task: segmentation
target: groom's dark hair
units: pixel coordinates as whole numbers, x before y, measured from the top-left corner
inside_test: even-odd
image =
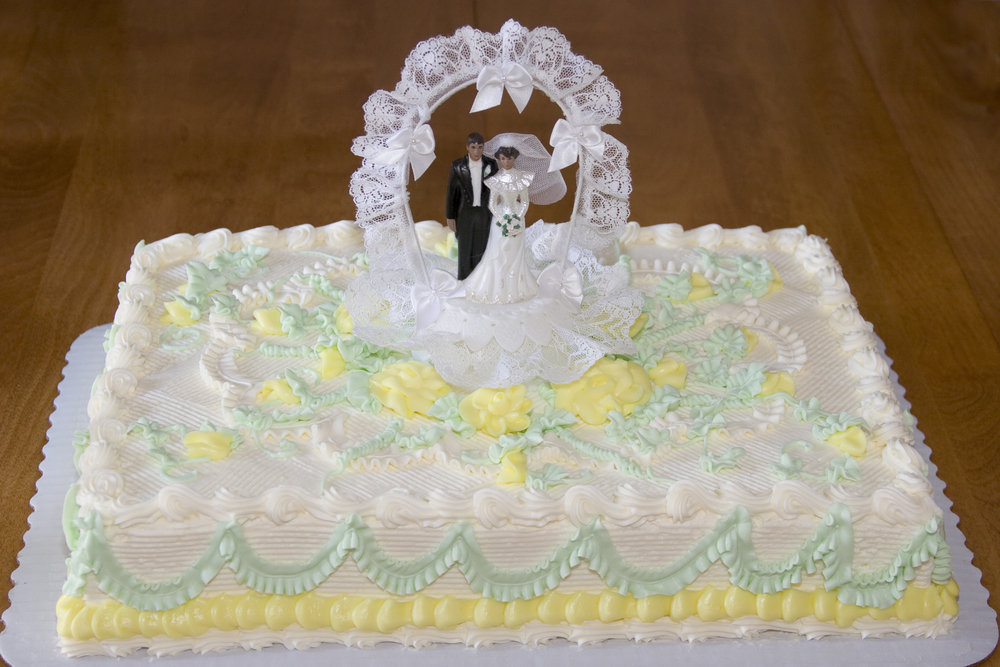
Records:
[[[468,135],[467,140],[467,146],[474,144],[485,144],[484,139],[482,135],[477,132],[473,132]]]
[[[498,148],[494,157],[498,158],[502,155],[505,157],[512,158],[516,159],[519,155],[519,151],[515,148],[510,146],[502,146]]]

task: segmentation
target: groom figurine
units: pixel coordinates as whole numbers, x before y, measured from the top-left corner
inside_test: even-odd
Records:
[[[478,264],[486,248],[490,232],[491,213],[488,208],[490,192],[484,181],[499,170],[495,159],[483,156],[484,140],[481,134],[474,132],[467,137],[467,156],[455,160],[451,165],[446,202],[446,218],[449,229],[455,231],[458,247],[458,280],[464,280]]]

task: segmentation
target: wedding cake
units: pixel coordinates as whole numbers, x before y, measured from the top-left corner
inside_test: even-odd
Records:
[[[89,403],[90,424],[75,441],[80,478],[66,498],[67,580],[57,610],[60,645],[67,655],[205,652],[237,647],[347,645],[523,642],[741,638],[777,630],[812,638],[833,635],[933,637],[949,631],[959,610],[947,543],[910,422],[894,393],[887,364],[826,243],[801,228],[770,231],[627,223],[630,186],[625,147],[600,128],[619,116],[618,93],[594,64],[574,54],[558,31],[509,23],[495,36],[468,28],[418,45],[395,92],[378,91],[365,107],[367,135],[354,144],[364,161],[351,186],[358,206],[358,222],[176,236],[136,248],[106,346],[108,359]],[[521,109],[534,89],[547,93],[567,113],[551,134],[551,171],[579,163],[573,218],[568,223],[521,225],[533,180],[515,163],[500,173],[492,239],[514,237],[467,286],[455,279],[455,237],[436,221],[414,224],[406,201],[409,175],[419,176],[434,157],[430,115],[456,88],[477,84],[477,106],[499,103],[506,91]],[[481,297],[500,293],[498,265],[522,276],[510,302]]]

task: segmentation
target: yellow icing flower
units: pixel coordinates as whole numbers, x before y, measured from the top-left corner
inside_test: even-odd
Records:
[[[759,336],[747,327],[744,326],[739,329],[744,335],[747,341],[747,349],[745,354],[749,354],[755,347],[759,340]]]
[[[175,324],[182,327],[190,326],[195,323],[188,308],[180,301],[176,300],[165,304],[165,310],[159,319],[162,324]]]
[[[766,379],[761,392],[757,396],[768,396],[780,392],[784,392],[794,396],[796,388],[794,381],[789,373],[785,371],[775,372],[764,372]]]
[[[457,241],[455,232],[449,232],[443,241],[436,242],[434,246],[434,251],[440,255],[447,258],[450,257],[453,250],[457,251]]]
[[[464,420],[478,429],[494,437],[525,430],[530,424],[529,413],[532,406],[532,400],[525,398],[526,390],[523,384],[504,389],[480,388],[462,400],[459,406],[459,413]]]
[[[630,328],[629,331],[629,336],[634,338],[636,336],[641,332],[645,324],[649,319],[649,315],[646,313],[641,313]]]
[[[277,308],[270,308],[268,309],[255,309],[253,312],[254,321],[251,325],[251,328],[260,333],[268,335],[285,335],[281,328],[280,316],[282,312]]]
[[[274,400],[279,400],[287,404],[301,404],[300,398],[294,394],[289,384],[287,379],[281,378],[279,379],[270,379],[264,382],[263,388],[259,392],[257,396],[258,403],[264,403]]]
[[[591,425],[599,425],[607,422],[607,412],[617,411],[627,416],[639,405],[645,404],[652,395],[650,378],[640,365],[621,359],[613,360],[603,356],[579,379],[571,383],[552,385],[556,392],[555,407],[566,410]]]
[[[339,331],[343,334],[351,334],[353,327],[353,320],[344,303],[341,303],[336,310],[335,313],[336,324]]]
[[[845,453],[858,458],[863,456],[867,447],[867,439],[862,429],[856,425],[848,428],[847,430],[836,433],[827,438],[827,441],[840,449]]]
[[[710,283],[704,275],[696,273],[691,273],[690,280],[692,286],[692,290],[688,297],[689,302],[703,299],[713,296],[714,292]]]
[[[339,375],[344,371],[346,366],[344,358],[337,348],[330,348],[320,352],[321,364],[321,373],[323,380],[328,380]]]
[[[183,439],[183,444],[187,450],[189,458],[208,457],[215,461],[221,460],[227,457],[232,451],[231,445],[233,437],[217,431],[194,431],[186,434]]]
[[[502,484],[513,483],[523,483],[525,479],[527,471],[527,457],[522,451],[518,450],[509,452],[501,458],[502,469],[497,478],[497,482]]]
[[[415,413],[426,414],[434,402],[450,393],[450,388],[433,367],[417,361],[410,361],[386,365],[383,370],[371,376],[369,388],[372,395],[384,406],[406,418],[413,418]]]
[[[683,389],[686,385],[687,368],[685,363],[671,358],[664,358],[648,373],[651,381],[658,386],[670,385],[678,389]]]

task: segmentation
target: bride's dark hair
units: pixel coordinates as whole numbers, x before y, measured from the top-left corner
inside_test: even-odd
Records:
[[[511,146],[500,146],[493,157],[498,158],[502,155],[505,157],[516,159],[519,155],[519,151],[515,148]]]

